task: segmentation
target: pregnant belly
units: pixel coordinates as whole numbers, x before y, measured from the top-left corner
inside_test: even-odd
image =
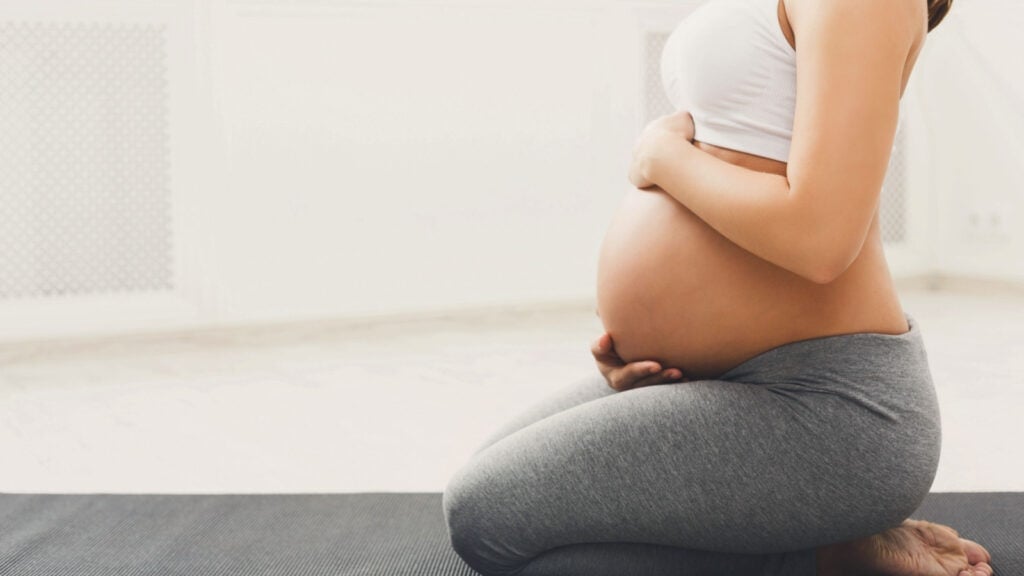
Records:
[[[822,319],[820,307],[828,305],[824,285],[816,284],[772,264],[735,245],[662,190],[631,190],[627,193],[602,243],[598,264],[597,293],[598,314],[624,361],[657,360],[666,365],[680,368],[691,377],[714,378],[744,360],[770,348],[800,338],[801,325]]]

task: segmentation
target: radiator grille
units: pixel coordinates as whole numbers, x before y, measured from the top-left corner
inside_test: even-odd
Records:
[[[164,25],[33,22],[0,22],[0,269],[0,299],[171,289],[173,282],[166,48]]]

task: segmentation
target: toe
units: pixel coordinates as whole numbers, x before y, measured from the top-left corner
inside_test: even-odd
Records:
[[[980,576],[992,576],[994,572],[992,567],[986,562],[982,562],[972,567],[974,568],[974,573]]]
[[[978,543],[968,539],[960,539],[969,562],[973,565],[982,562],[989,562],[991,557],[988,551],[983,546]]]

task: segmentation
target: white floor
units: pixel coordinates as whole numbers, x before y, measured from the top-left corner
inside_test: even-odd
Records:
[[[476,444],[506,418],[554,388],[595,370],[588,346],[601,329],[591,304],[554,308],[470,314],[386,324],[327,323],[128,339],[0,346],[0,492],[302,492],[439,491]],[[935,291],[900,285],[904,307],[921,324],[943,411],[944,443],[935,491],[1024,491],[1024,446],[1020,418],[1024,404],[1024,291],[963,288]]]

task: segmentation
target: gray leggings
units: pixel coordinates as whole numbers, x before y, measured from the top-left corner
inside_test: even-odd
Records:
[[[931,486],[938,464],[941,441],[940,417],[926,353],[916,320],[906,315],[911,330],[905,334],[857,333],[820,337],[781,345],[751,358],[713,380],[657,385],[617,393],[596,373],[563,388],[513,419],[489,437],[449,481],[443,496],[443,508],[453,549],[468,565],[486,576],[766,575],[814,576],[816,546],[867,536],[897,525],[920,505]]]

